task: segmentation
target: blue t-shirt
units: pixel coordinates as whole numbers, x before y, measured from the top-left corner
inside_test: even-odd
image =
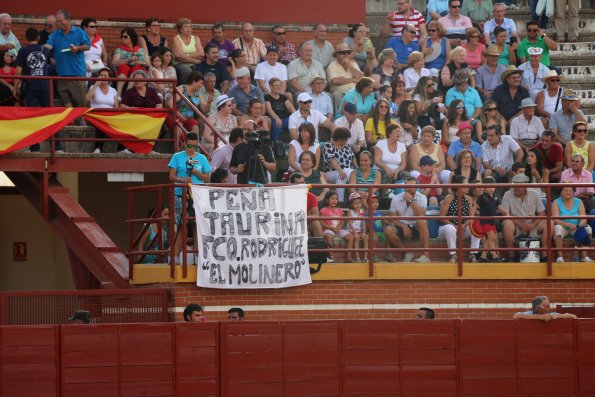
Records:
[[[47,44],[53,47],[57,72],[59,76],[86,76],[86,68],[84,56],[84,51],[79,51],[73,54],[70,50],[62,51],[70,48],[71,43],[76,46],[85,45],[90,47],[91,43],[87,33],[78,27],[72,26],[68,34],[64,34],[61,30],[56,30],[49,36]]]
[[[396,37],[392,36],[386,43],[385,48],[392,48],[396,52],[397,56],[397,60],[399,64],[407,64],[408,56],[414,51],[419,51],[419,46],[418,41],[413,41],[408,44],[404,43],[401,37]]]
[[[374,219],[372,223],[373,231],[376,233],[380,233],[384,231],[383,224],[381,219]],[[373,217],[378,217],[382,216],[382,212],[378,210],[372,213]]]
[[[187,155],[186,151],[181,151],[174,154],[167,166],[176,170],[176,177],[184,178],[189,176],[188,172],[189,160],[192,160],[192,167],[202,173],[207,173],[213,171],[207,159],[204,155],[197,153],[191,158]],[[202,184],[205,183],[194,174],[193,173],[191,177],[193,184]],[[175,195],[180,196],[182,195],[182,188],[175,188]]]
[[[458,99],[462,101],[465,106],[466,113],[468,117],[472,117],[476,109],[477,108],[481,108],[483,105],[479,94],[477,90],[469,86],[468,86],[466,91],[463,93],[458,90],[454,87],[450,88],[447,92],[445,100],[445,105],[448,107],[453,100]]]
[[[49,49],[37,44],[23,46],[18,53],[16,61],[17,66],[22,67],[22,74],[26,76],[48,76],[49,62],[50,58]],[[27,90],[49,90],[49,82],[46,80],[25,80]]]
[[[447,154],[448,155],[452,156],[456,163],[458,154],[465,148],[460,139],[450,143],[450,144]],[[482,152],[480,144],[472,140],[469,149],[473,154],[475,158],[479,157],[480,159],[482,156]]]

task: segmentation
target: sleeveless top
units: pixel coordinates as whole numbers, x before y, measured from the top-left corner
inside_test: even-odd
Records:
[[[544,102],[543,107],[546,112],[552,114],[556,111],[561,108],[561,98],[562,88],[559,88],[557,92],[554,96],[550,96],[548,93],[547,87],[541,91],[544,93]]]
[[[449,219],[454,225],[458,225],[458,222],[457,218],[458,214],[458,198],[455,194],[448,208],[447,216],[452,216],[454,219]],[[464,196],[463,196],[461,212],[462,217],[466,217],[470,215],[470,204],[468,199]]]
[[[196,40],[194,35],[192,35],[189,44],[186,45],[182,39],[180,35],[175,35],[175,39],[179,40],[183,51],[186,55],[193,53],[196,49]],[[175,63],[180,63],[185,64],[182,62],[177,62]],[[192,64],[188,64],[192,66],[194,65]]]
[[[320,184],[321,182],[321,175],[320,171],[316,170],[313,169],[310,175],[311,176],[306,177],[304,176],[305,183],[308,184]],[[322,193],[323,189],[323,188],[318,187],[320,188],[311,188],[309,192],[315,195],[318,196]]]
[[[194,112],[190,107],[184,100],[180,99],[178,102],[178,109],[183,116],[187,118],[193,118],[196,116]],[[183,93],[196,107],[200,109],[199,107],[200,103],[199,90],[195,90],[194,95],[190,96],[187,90],[187,86],[183,86]]]
[[[584,169],[588,169],[589,159],[589,141],[585,141],[585,145],[581,148],[577,146],[576,145],[574,141],[574,140],[569,142],[569,143],[571,147],[571,157],[575,155],[580,155],[583,157],[584,161]]]
[[[446,57],[446,39],[442,38],[440,43],[441,49],[440,55],[435,59],[429,62],[425,63],[425,67],[429,69],[442,69],[445,63]],[[428,48],[432,46],[432,41],[429,37],[427,40],[427,46]]]
[[[166,39],[165,37],[161,36],[158,44],[156,45],[154,44],[149,40],[147,35],[143,34],[142,36],[146,43],[149,55],[153,54],[161,48],[164,48]]]
[[[442,92],[447,92],[450,88],[454,86],[448,87],[449,88],[444,87],[442,80],[442,73],[440,72],[438,79],[438,89]],[[454,78],[454,74],[457,69],[457,68],[454,63],[455,62],[451,62],[445,66],[450,70],[450,77],[452,81]],[[460,69],[468,68],[468,67],[467,63],[462,63]]]
[[[365,180],[361,172],[361,168],[359,167],[355,170],[356,174],[356,184],[373,184],[376,174],[377,170],[375,168],[371,168],[369,177]],[[354,190],[359,191],[368,191],[368,188],[357,188]]]
[[[560,216],[579,216],[580,199],[573,197],[573,206],[571,209],[567,209],[564,204],[562,196],[555,200],[557,201],[559,208]],[[579,219],[564,219],[564,221],[577,225],[579,224]]]
[[[301,145],[298,140],[292,140],[289,144],[294,147],[296,159],[299,161],[299,158],[304,151],[301,146]],[[313,153],[315,153],[318,146],[315,142],[314,144],[309,147],[308,150]],[[297,171],[292,167],[290,166],[288,167],[289,171]]]
[[[415,150],[416,148],[419,158],[420,158],[425,155],[429,155],[432,159],[436,161],[436,167],[440,167],[440,161],[438,155],[440,149],[441,151],[440,145],[434,143],[434,149],[432,153],[430,154],[426,154],[421,147],[421,143],[420,145],[419,143],[415,145]]]

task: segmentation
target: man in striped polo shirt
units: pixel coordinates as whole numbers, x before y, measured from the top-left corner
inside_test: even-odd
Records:
[[[427,36],[425,17],[419,11],[414,9],[411,4],[411,0],[397,0],[397,10],[389,13],[387,20],[387,24],[383,29],[384,37],[391,35],[394,37],[400,37],[402,30],[405,25],[410,25],[414,27],[416,31],[414,39],[415,41],[420,40],[425,40]]]

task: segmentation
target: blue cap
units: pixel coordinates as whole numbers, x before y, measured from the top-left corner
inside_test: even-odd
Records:
[[[429,165],[433,165],[438,162],[433,159],[433,158],[428,155],[425,155],[421,157],[419,161],[420,166]]]
[[[576,242],[584,246],[587,246],[591,244],[591,237],[584,226],[580,227],[575,231],[574,238]]]
[[[344,113],[355,114],[357,114],[357,109],[356,105],[350,102],[346,102],[343,108]]]

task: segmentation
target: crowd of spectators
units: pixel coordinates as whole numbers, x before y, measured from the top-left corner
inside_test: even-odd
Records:
[[[199,154],[230,173],[228,180],[240,183],[287,181],[292,172],[302,176],[307,183],[324,183],[326,188],[314,190],[321,209],[339,213],[349,206],[352,214],[367,210],[369,194],[398,215],[424,215],[428,206],[442,207],[442,212],[453,216],[458,205],[471,215],[482,208],[468,191],[460,204],[455,190],[440,187],[446,182],[471,183],[475,181],[514,182],[591,182],[595,163],[595,146],[587,140],[587,123],[576,92],[564,87],[561,71],[551,62],[550,53],[557,45],[535,18],[526,24],[527,37],[519,37],[515,20],[505,17],[509,4],[487,1],[429,0],[427,16],[414,9],[410,0],[400,0],[379,34],[390,36],[384,49],[375,48],[363,23],[351,25],[344,39],[334,45],[326,40],[327,28],[323,23],[313,26],[313,39],[291,44],[284,26],[276,25],[271,30],[272,41],[264,42],[249,22],[240,25],[239,37],[231,40],[221,24],[211,26],[212,37],[204,45],[187,17],[176,21],[177,34],[169,40],[160,33],[158,18],[148,19],[142,36],[128,26],[120,31],[121,44],[109,55],[98,31],[98,22],[86,17],[77,28],[65,9],[48,18],[45,30],[27,29],[23,48],[10,29],[10,15],[0,14],[0,65],[4,74],[17,77],[0,79],[0,101],[3,105],[48,106],[48,83],[18,81],[18,75],[49,75],[51,68],[58,76],[83,76],[147,78],[175,78],[183,94],[207,116],[215,131],[203,124],[184,101],[179,101],[177,116],[198,146],[185,150],[187,157]],[[65,106],[130,107],[172,107],[172,85],[164,83],[123,82],[114,87],[101,81],[88,87],[86,82],[59,81],[58,91]],[[516,188],[503,195],[501,208],[511,215],[527,216],[543,214],[543,193],[537,189]],[[424,248],[429,243],[426,222],[392,221],[383,223],[383,237],[390,246],[401,246],[403,240],[418,235]],[[545,242],[545,221],[503,221],[504,243],[510,247],[518,235],[539,235]],[[355,246],[368,231],[349,220],[345,225],[322,224],[321,235],[344,238],[348,246]],[[446,221],[439,231],[453,247],[453,230],[462,225],[473,235],[486,236],[492,228],[480,227],[473,233],[472,225]],[[405,191],[397,194],[390,189],[359,189],[358,183],[405,183]],[[574,190],[587,212],[595,207],[592,187]],[[570,40],[577,39],[573,18],[568,18]],[[287,169],[280,169],[276,160],[288,155]],[[420,191],[409,185],[416,183],[437,185]],[[430,260],[427,250],[416,259],[422,263]],[[335,183],[354,185],[352,189],[332,188]],[[203,166],[198,182],[210,180]],[[483,206],[487,212],[494,203],[486,198]],[[568,230],[568,221],[555,224]],[[561,200],[557,206],[571,205]],[[522,204],[529,198],[532,206]],[[411,252],[404,259],[414,259]]]

